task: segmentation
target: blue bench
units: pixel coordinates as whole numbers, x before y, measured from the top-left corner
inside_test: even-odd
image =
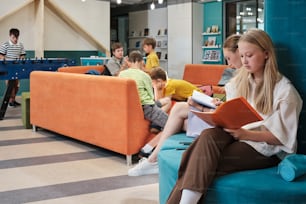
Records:
[[[237,203],[258,203],[262,204],[265,203],[270,204],[275,203],[280,204],[278,203],[306,204],[306,175],[303,176],[292,182],[288,182],[282,179],[277,173],[277,167],[255,170],[243,171],[226,175],[216,179],[209,189],[208,192],[205,203],[216,203],[220,204]],[[163,145],[158,155],[159,173],[159,182],[160,204],[166,203],[168,197],[177,179],[177,174],[182,154],[187,146],[180,143],[181,142],[192,142],[191,138],[186,137],[185,133],[179,133],[168,138]]]

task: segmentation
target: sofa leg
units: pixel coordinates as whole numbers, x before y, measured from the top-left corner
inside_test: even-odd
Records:
[[[37,131],[37,127],[34,125],[32,125],[32,131],[35,132]]]
[[[132,165],[132,155],[126,155],[126,157],[127,165],[130,166]]]

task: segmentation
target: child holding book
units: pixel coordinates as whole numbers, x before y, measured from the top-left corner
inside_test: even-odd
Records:
[[[152,80],[155,98],[156,103],[166,112],[169,112],[172,105],[172,100],[179,101],[187,101],[188,97],[192,95],[193,91],[196,90],[202,92],[199,88],[188,82],[184,80],[176,79],[169,79],[165,71],[161,67],[153,68],[150,74]],[[139,157],[148,157],[151,153],[154,148],[158,143],[159,137],[155,137],[147,143],[145,145],[139,152]],[[159,133],[161,131],[155,128],[155,133]]]
[[[137,87],[144,114],[145,119],[149,120],[151,122],[151,126],[156,126],[163,130],[169,115],[161,109],[155,104],[153,90],[152,85],[152,81],[149,75],[142,70],[143,66],[143,58],[140,52],[136,51],[132,51],[129,56],[130,67],[128,69],[124,70],[119,73],[119,77],[126,78],[135,79]]]
[[[189,98],[187,102],[177,102],[173,107],[170,112],[169,117],[165,126],[162,132],[157,135],[154,139],[158,144],[149,156],[148,158],[142,158],[137,165],[130,169],[129,168],[128,175],[131,176],[139,176],[149,174],[158,174],[158,169],[157,156],[160,149],[164,141],[169,137],[174,134],[186,129],[191,119],[188,116],[190,112],[190,108],[192,107],[202,111],[210,111],[210,109],[206,108],[195,102]],[[240,68],[242,65],[238,48],[238,42],[240,38],[240,35],[230,35],[225,41],[223,45],[223,52],[224,56],[228,63],[230,67]],[[198,118],[197,122],[200,122],[202,130],[206,128],[208,125]],[[214,100],[215,105],[219,105],[222,103],[218,100]]]
[[[142,45],[143,49],[147,56],[146,58],[145,69],[146,72],[150,72],[152,68],[160,66],[159,63],[159,59],[155,51],[156,44],[156,40],[154,38],[146,37],[143,41]]]
[[[180,101],[187,101],[188,97],[192,95],[193,91],[196,90],[200,92],[203,92],[199,88],[187,81],[179,79],[172,79],[168,78],[166,72],[160,67],[156,67],[151,70],[150,74],[152,81],[154,90],[155,98],[156,101],[160,101],[163,106],[162,107],[165,112],[169,112],[171,105],[171,100]]]
[[[266,32],[258,29],[251,29],[242,35],[238,43],[238,47],[241,59],[243,65],[236,76],[226,85],[226,92],[228,98],[244,97],[262,117],[263,121],[248,124],[238,129],[232,129],[212,128],[204,130],[201,134],[183,154],[179,170],[178,179],[167,201],[168,204],[194,204],[198,203],[201,198],[205,199],[207,190],[215,177],[239,171],[272,167],[277,165],[286,155],[297,152],[297,134],[299,115],[302,108],[302,100],[294,87],[289,80],[278,71],[278,67],[272,41]]]

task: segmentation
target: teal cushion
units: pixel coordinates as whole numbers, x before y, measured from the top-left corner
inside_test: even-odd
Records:
[[[301,176],[305,174],[306,174],[306,155],[298,154],[291,154],[293,155],[289,155],[282,160],[278,166],[278,172],[284,180],[288,181],[292,181]]]
[[[227,203],[268,203],[266,204],[275,203],[306,203],[306,175],[300,177],[293,182],[288,182],[282,179],[277,172],[277,167],[257,170],[243,171],[223,176],[216,179],[208,191],[206,199],[206,203]],[[184,150],[176,150],[181,140],[192,141],[192,139],[183,136],[184,134],[177,134],[166,140],[158,155],[159,173],[159,182],[160,204],[166,203],[166,201],[177,179],[177,174],[182,154],[183,154]],[[174,148],[170,148],[172,144]]]
[[[174,149],[184,149],[188,148],[189,145],[186,144],[189,143],[187,144],[191,143],[194,139],[195,138],[187,137],[185,133],[179,133],[170,137],[166,140],[161,148],[161,150]]]

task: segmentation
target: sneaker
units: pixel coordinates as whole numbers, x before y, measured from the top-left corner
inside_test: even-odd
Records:
[[[13,102],[15,106],[20,106],[21,104],[19,102],[15,101]]]
[[[159,173],[158,164],[157,162],[151,163],[153,162],[149,162],[147,158],[141,158],[143,159],[139,160],[139,163],[132,168],[128,170],[128,176],[139,176],[153,174],[157,174]]]
[[[138,154],[139,159],[140,158],[145,158],[143,157],[148,158],[152,152],[151,150],[149,153],[147,153],[142,150],[140,150]]]
[[[15,102],[9,102],[8,107],[15,107],[17,106],[13,103]]]

